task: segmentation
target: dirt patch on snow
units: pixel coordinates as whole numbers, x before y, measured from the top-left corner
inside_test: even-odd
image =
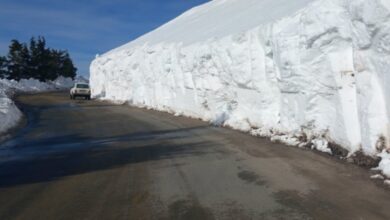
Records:
[[[360,166],[368,168],[373,168],[378,166],[381,159],[382,158],[377,157],[373,157],[365,155],[362,151],[357,151],[359,152],[354,153],[351,157],[354,163]]]

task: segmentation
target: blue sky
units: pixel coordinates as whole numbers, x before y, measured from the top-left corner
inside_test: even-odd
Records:
[[[0,0],[0,55],[6,55],[9,43],[11,39],[17,39],[24,42],[28,41],[31,37],[40,35],[46,38],[48,46],[57,49],[67,49],[79,70],[78,73],[84,75],[89,75],[89,65],[97,53],[100,54],[130,41],[156,28],[179,15],[185,11],[195,6],[199,5],[209,0]]]

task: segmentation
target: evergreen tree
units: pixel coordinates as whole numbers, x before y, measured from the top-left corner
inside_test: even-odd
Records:
[[[40,62],[39,59],[39,54],[40,54],[37,48],[37,44],[35,39],[33,36],[30,40],[29,49],[30,60],[29,67],[30,65],[29,75],[33,78],[38,78],[38,71]]]
[[[9,79],[19,80],[25,78],[34,78],[43,81],[54,80],[60,76],[74,78],[76,75],[77,68],[75,68],[71,59],[67,51],[57,50],[51,49],[46,47],[46,40],[42,37],[38,37],[36,40],[33,36],[30,40],[29,44],[22,44],[16,40],[12,40],[9,48],[9,52],[6,58],[0,57],[0,77],[6,77]]]
[[[22,77],[24,71],[23,66],[22,50],[23,46],[20,42],[16,40],[12,40],[11,43],[9,47],[9,52],[7,57],[8,59],[8,67],[7,65],[8,73],[8,78],[11,79],[20,80]]]
[[[0,56],[0,79],[5,78],[6,78],[8,73],[7,68],[7,61],[6,57]]]
[[[30,56],[29,51],[27,45],[28,44],[22,44],[21,51],[20,50],[21,66],[21,74],[20,78],[23,79],[28,79],[33,77],[30,74]]]
[[[46,42],[44,38],[42,37],[38,37],[37,43],[36,46],[37,52],[37,56],[36,58],[38,63],[37,70],[37,74],[38,74],[36,78],[42,81],[50,80],[51,79],[49,75],[50,75],[49,71],[50,56],[50,52],[47,48],[46,50]]]
[[[60,69],[61,76],[66,77],[68,77],[74,79],[75,75],[76,77],[77,68],[74,67],[73,62],[70,57],[68,53],[69,52],[64,52],[64,54],[61,64],[62,62],[62,65]]]
[[[48,58],[46,78],[52,80],[57,78],[61,75],[61,71],[60,71],[63,64],[62,61],[62,52],[57,50],[50,50],[49,54],[50,54],[49,58]]]

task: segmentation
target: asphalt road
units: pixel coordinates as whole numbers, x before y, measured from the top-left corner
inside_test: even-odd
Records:
[[[204,122],[153,111],[92,101],[69,100],[66,93],[52,93],[20,96],[18,100],[22,109],[28,116],[28,123],[14,138],[0,145],[0,219],[168,219],[310,219],[390,219],[390,190],[370,179],[368,170],[310,151],[289,147],[228,129],[213,127]]]

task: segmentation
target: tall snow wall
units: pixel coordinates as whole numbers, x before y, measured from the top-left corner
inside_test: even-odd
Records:
[[[130,43],[97,57],[90,66],[90,80],[93,96],[103,99],[127,102],[131,104],[203,119],[260,135],[267,136],[295,145],[304,144],[328,152],[327,143],[332,142],[352,152],[361,150],[369,156],[389,147],[390,133],[390,0],[215,0],[191,10],[156,30]]]

